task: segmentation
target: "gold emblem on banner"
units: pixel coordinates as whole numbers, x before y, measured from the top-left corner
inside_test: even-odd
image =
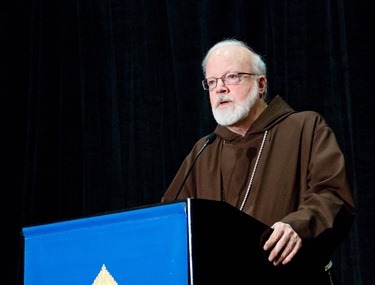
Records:
[[[118,285],[118,284],[109,272],[104,264],[103,264],[101,269],[97,276],[92,284],[93,285]]]

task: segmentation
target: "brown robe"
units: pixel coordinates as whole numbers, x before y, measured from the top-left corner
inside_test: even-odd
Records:
[[[196,198],[224,201],[240,209],[245,197],[266,130],[267,133],[243,211],[269,226],[278,221],[282,221],[291,225],[304,241],[317,237],[328,229],[331,233],[331,240],[325,244],[328,257],[334,249],[348,233],[354,217],[354,204],[347,175],[344,157],[332,130],[318,113],[311,111],[295,112],[280,96],[276,96],[253,124],[244,137],[232,132],[219,124],[215,130],[217,136],[214,142],[206,147],[196,161],[177,199]],[[195,145],[182,164],[175,177],[162,198],[162,202],[173,201],[194,158],[204,144],[206,137],[202,137]]]

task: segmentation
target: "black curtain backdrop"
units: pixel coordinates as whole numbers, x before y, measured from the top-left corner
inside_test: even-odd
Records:
[[[58,0],[5,0],[0,5],[1,96],[3,100],[2,148],[4,157],[2,190],[3,248],[3,274],[11,277],[9,284],[23,284],[23,254],[21,230],[23,226],[53,222],[157,203],[169,184],[183,159],[197,139],[213,131],[215,123],[212,117],[207,94],[201,88],[201,60],[208,48],[221,39],[231,37],[246,41],[263,56],[268,65],[269,99],[279,93],[297,110],[315,110],[323,115],[334,130],[347,159],[358,215],[349,236],[336,252],[334,262],[341,285],[375,285],[375,246],[372,239],[375,233],[374,154],[374,116],[371,110],[375,102],[372,89],[374,62],[374,32],[375,2],[358,0],[313,0],[194,1]]]

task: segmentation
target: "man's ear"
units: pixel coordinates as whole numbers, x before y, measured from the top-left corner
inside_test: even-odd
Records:
[[[263,95],[265,93],[267,84],[267,80],[266,76],[262,75],[258,77],[258,83],[259,93]]]

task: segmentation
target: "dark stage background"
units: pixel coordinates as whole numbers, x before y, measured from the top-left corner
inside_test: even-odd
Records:
[[[222,38],[233,37],[247,41],[268,63],[269,98],[279,94],[297,110],[311,109],[322,113],[336,133],[346,157],[358,214],[350,235],[336,252],[334,261],[341,285],[375,285],[375,260],[373,237],[375,233],[374,152],[374,95],[371,87],[374,83],[374,1],[350,0],[315,1],[285,0],[202,1],[48,0],[5,0],[0,3],[1,78],[0,87],[3,113],[2,144],[3,155],[2,210],[3,227],[2,274],[11,277],[9,284],[22,284],[23,260],[21,227],[76,218],[117,210],[158,203],[183,159],[197,139],[212,132],[215,125],[211,113],[207,94],[201,88],[201,59],[209,47]]]

